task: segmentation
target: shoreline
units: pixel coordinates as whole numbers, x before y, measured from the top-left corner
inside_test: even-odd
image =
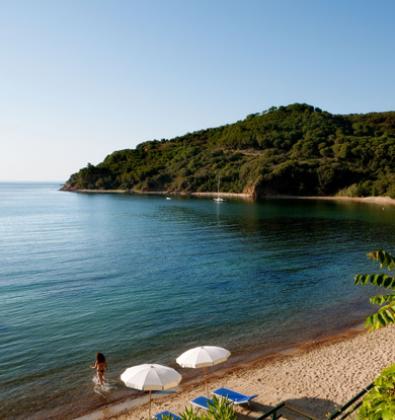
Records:
[[[395,205],[395,199],[385,196],[377,196],[359,197],[337,196],[289,196],[283,195],[285,196],[268,196],[265,198],[274,199],[281,199],[302,200],[306,200],[315,201],[313,200],[322,201],[330,201],[351,202],[368,204],[385,205]]]
[[[377,351],[376,347],[369,353],[360,342],[374,342],[372,335],[392,336],[382,341],[389,344],[395,336],[395,327],[377,331],[373,333],[366,331],[362,324],[358,324],[331,335],[301,343],[266,354],[255,351],[232,355],[228,363],[211,368],[208,377],[209,388],[214,389],[221,386],[228,386],[242,392],[258,394],[266,397],[268,384],[260,379],[258,371],[267,370],[271,372],[279,366],[288,368],[289,363],[299,365],[302,359],[302,365],[297,368],[305,369],[305,358],[327,358],[325,353],[330,352],[337,348],[346,348],[353,345],[368,356],[375,355]],[[169,409],[180,413],[192,397],[205,394],[201,373],[199,371],[189,370],[192,375],[187,377],[181,384],[176,391],[156,394],[153,398],[153,412]],[[146,414],[148,397],[142,393],[140,395],[123,399],[103,406],[78,418],[78,420],[97,420],[112,419],[121,420],[144,419]],[[333,408],[345,403],[364,386],[368,385],[378,374],[381,369],[388,365],[388,361],[384,360],[379,369],[368,370],[367,374],[369,378],[368,382],[364,381],[353,387],[347,383],[347,390],[351,386],[351,392],[342,399],[338,397]],[[263,405],[271,407],[286,399],[290,399],[290,393],[281,388],[276,390]],[[382,347],[380,339],[377,346],[395,363],[395,349]],[[337,355],[329,359],[336,365],[337,359],[354,355],[354,350],[348,350],[345,355]],[[281,382],[286,381],[290,372],[286,371],[276,377]],[[343,375],[349,378],[354,376],[354,372],[342,371]],[[331,404],[321,403],[325,409]],[[260,385],[264,388],[264,392],[259,392]],[[246,378],[246,381],[239,382],[239,378]],[[328,376],[332,377],[332,372],[327,371]],[[346,361],[346,368],[351,364]],[[253,382],[258,388],[252,387]],[[317,412],[324,408],[318,407]],[[183,375],[187,370],[183,372],[179,369]],[[326,389],[326,384],[322,387]]]
[[[113,194],[146,195],[159,196],[182,197],[217,197],[217,196],[225,198],[238,198],[248,200],[253,200],[253,194],[242,193],[222,192],[181,192],[155,191],[145,191],[131,190],[115,189],[111,190],[93,189],[86,189],[64,190],[60,191],[92,194]]]
[[[73,190],[62,190],[60,191],[93,194],[128,194],[161,196],[180,197],[197,197],[208,198],[213,197],[232,198],[253,201],[263,201],[267,199],[274,200],[272,199],[288,200],[331,201],[350,202],[381,205],[395,205],[395,199],[390,197],[384,196],[353,197],[345,196],[306,196],[284,195],[268,195],[255,199],[253,193],[211,192],[180,192],[156,191],[141,191],[117,189],[110,190],[96,189],[77,189]]]

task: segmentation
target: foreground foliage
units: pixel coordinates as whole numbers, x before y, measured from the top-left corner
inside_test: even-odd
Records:
[[[142,143],[135,148],[117,151],[107,156],[104,161],[96,166],[90,164],[71,176],[65,185],[65,189],[122,189],[134,191],[163,191],[174,192],[217,191],[217,179],[221,177],[221,190],[225,192],[246,192],[261,196],[274,194],[311,195],[333,195],[337,194],[355,196],[382,195],[395,196],[395,112],[343,115],[334,115],[315,107],[304,104],[292,104],[249,115],[244,120],[224,126],[194,132],[170,140],[162,139]]]
[[[360,419],[381,420],[391,420],[395,419],[395,365],[391,366],[391,367],[384,369],[379,377],[374,382],[374,388],[368,393],[364,399],[358,414]]]
[[[395,364],[382,371],[380,375],[374,382],[374,387],[366,395],[363,400],[362,405],[358,413],[359,419],[384,420],[391,420],[395,419]],[[355,284],[362,285],[371,285],[381,287],[393,292],[389,294],[373,296],[370,300],[372,304],[380,306],[376,313],[370,316],[366,320],[366,325],[370,330],[375,330],[395,323],[395,277],[385,273],[377,274],[359,274],[355,276]],[[368,257],[378,262],[381,268],[390,271],[395,271],[395,258],[389,253],[383,250],[378,250],[369,253]]]
[[[209,405],[209,409],[207,413],[203,412],[199,412],[191,408],[186,408],[184,412],[179,416],[184,420],[236,420],[237,416],[235,412],[232,404],[228,401],[222,398],[218,398],[214,396],[213,399],[213,403]],[[164,417],[167,420],[171,420],[170,416],[169,418]]]

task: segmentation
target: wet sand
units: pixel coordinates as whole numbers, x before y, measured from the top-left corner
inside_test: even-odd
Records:
[[[268,356],[213,373],[209,379],[209,390],[225,386],[241,392],[259,394],[249,412],[238,407],[240,418],[255,418],[279,403],[285,401],[316,418],[322,419],[328,413],[345,403],[364,387],[371,383],[383,368],[395,362],[395,326],[374,332],[367,332],[358,327],[335,337],[329,338],[317,343],[308,343],[276,355]],[[152,405],[152,413],[167,409],[179,414],[186,407],[190,406],[189,401],[199,395],[205,395],[205,387],[200,377],[182,384],[176,392],[156,395]],[[148,413],[147,396],[138,399],[125,401],[105,407],[82,418],[87,419],[106,419],[110,418],[119,420],[142,419],[147,418]]]

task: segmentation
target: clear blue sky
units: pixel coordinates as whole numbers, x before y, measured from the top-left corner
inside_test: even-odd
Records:
[[[190,131],[231,122],[273,106],[303,101],[335,113],[395,110],[395,1],[311,0],[159,0],[155,1],[81,0],[34,1],[2,0],[0,6],[0,180],[63,180],[88,162],[97,163],[114,150],[132,147],[143,141],[155,138],[169,138]]]

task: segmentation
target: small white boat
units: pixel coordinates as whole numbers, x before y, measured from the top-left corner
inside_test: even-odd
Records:
[[[217,193],[217,197],[213,198],[213,202],[214,201],[218,203],[224,202],[224,200],[221,196],[220,198],[220,177],[218,178]]]
[[[172,200],[172,198],[168,196],[166,196],[166,200]]]

